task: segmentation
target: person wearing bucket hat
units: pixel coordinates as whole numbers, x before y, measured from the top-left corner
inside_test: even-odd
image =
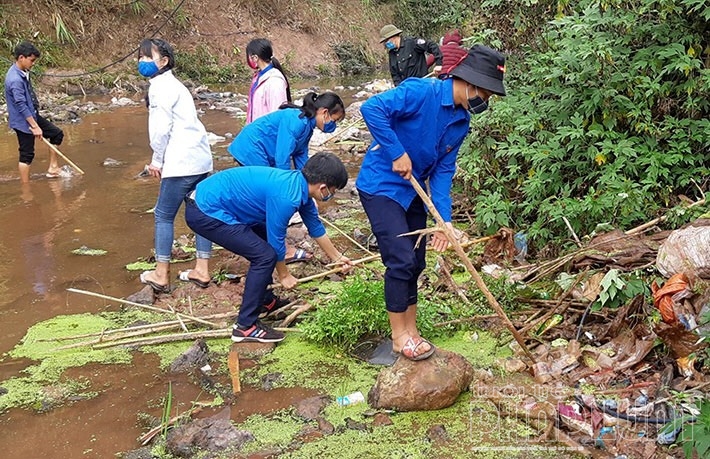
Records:
[[[399,85],[404,79],[411,77],[424,77],[427,73],[428,67],[426,54],[428,53],[434,56],[434,60],[436,64],[434,71],[438,73],[441,69],[442,63],[442,54],[437,44],[431,41],[422,38],[406,37],[402,37],[402,30],[391,24],[386,24],[380,31],[380,41],[388,51],[390,72],[395,86]]]
[[[427,180],[433,204],[451,228],[451,189],[458,151],[468,132],[471,114],[477,114],[484,110],[491,94],[505,95],[503,80],[506,59],[498,51],[482,46],[474,46],[446,79],[409,78],[395,88],[372,97],[361,106],[362,116],[373,138],[365,156],[356,183],[359,196],[379,246],[382,260],[386,267],[384,287],[385,304],[390,322],[393,351],[410,360],[423,360],[434,354],[434,346],[420,335],[416,323],[418,295],[418,278],[426,266],[426,244],[418,244],[418,235],[399,237],[400,234],[424,229],[428,220],[425,205],[409,181],[412,177],[424,186]],[[444,251],[449,242],[443,232],[434,232],[430,243],[436,251]]]

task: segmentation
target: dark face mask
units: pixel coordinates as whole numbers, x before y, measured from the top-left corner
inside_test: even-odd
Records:
[[[468,105],[468,111],[474,115],[479,114],[485,111],[488,107],[488,103],[481,98],[478,94],[476,89],[476,96],[472,98],[468,97],[468,84],[466,87],[466,93]]]

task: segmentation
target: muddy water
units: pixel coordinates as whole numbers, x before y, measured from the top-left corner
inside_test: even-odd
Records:
[[[33,178],[29,186],[22,187],[17,178],[17,143],[15,135],[4,124],[0,129],[0,251],[4,259],[0,266],[0,354],[10,351],[33,324],[58,315],[118,309],[118,305],[91,297],[65,292],[69,286],[123,298],[140,289],[136,273],[123,269],[126,264],[150,255],[153,242],[153,216],[144,212],[153,207],[158,189],[158,181],[151,178],[135,179],[151,156],[147,138],[147,110],[137,105],[85,116],[79,123],[61,126],[65,133],[65,140],[60,150],[86,172],[80,177],[48,179],[43,176],[48,164],[48,147],[40,142],[32,169]],[[90,375],[95,390],[103,392],[96,399],[79,401],[44,414],[15,410],[0,415],[0,442],[3,458],[103,458],[138,447],[136,439],[146,428],[138,425],[137,412],[144,411],[160,417],[159,400],[166,395],[168,377],[159,374],[156,359],[136,354],[134,363],[128,367],[112,366],[80,369],[80,373]],[[238,131],[239,122],[223,112],[209,111],[201,118],[209,131],[219,134]],[[179,377],[170,376],[177,403],[187,403],[199,396],[200,390]],[[6,359],[0,360],[0,381],[18,375],[30,362]],[[83,246],[109,251],[107,255],[95,257],[73,255],[71,251]],[[176,222],[176,235],[188,232],[181,213]],[[102,165],[107,157],[122,161],[123,166],[110,168]],[[219,155],[224,155],[227,142],[212,148]],[[226,159],[215,163],[218,170],[229,166]],[[284,394],[279,400],[289,406],[291,396]],[[157,406],[145,408],[151,399]]]

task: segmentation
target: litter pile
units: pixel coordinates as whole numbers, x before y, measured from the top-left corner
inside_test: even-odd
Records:
[[[628,234],[617,230],[594,237],[587,245],[556,260],[506,269],[491,262],[511,263],[521,250],[512,231],[503,229],[484,251],[485,271],[517,281],[535,282],[544,278],[555,278],[562,291],[553,299],[525,298],[520,300],[539,307],[530,314],[516,317],[515,326],[524,337],[533,358],[514,343],[519,356],[502,363],[510,371],[526,371],[534,377],[537,388],[513,408],[496,403],[501,413],[536,420],[529,425],[544,430],[538,421],[543,418],[565,432],[565,441],[588,451],[601,450],[613,457],[655,457],[659,445],[671,445],[679,439],[686,451],[697,451],[699,457],[706,457],[710,449],[710,391],[709,362],[705,351],[710,330],[710,291],[707,287],[710,274],[710,220],[701,219],[673,232],[646,237],[638,233]],[[560,439],[548,428],[539,440]],[[668,278],[654,277],[655,269]]]

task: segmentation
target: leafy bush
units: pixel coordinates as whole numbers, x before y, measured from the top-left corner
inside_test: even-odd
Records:
[[[347,41],[343,41],[333,45],[333,49],[340,62],[341,72],[345,75],[360,75],[372,73],[377,67],[375,59],[369,55],[365,46],[361,44],[357,44]]]
[[[523,59],[509,58],[508,67],[516,70],[507,83],[509,96],[492,102],[493,110],[473,119],[474,130],[461,151],[459,176],[467,193],[474,195],[478,227],[490,234],[504,224],[523,229],[539,245],[568,234],[562,217],[567,217],[577,234],[589,234],[599,222],[625,228],[645,222],[666,208],[678,203],[677,195],[697,196],[697,185],[710,173],[710,73],[701,56],[710,44],[705,29],[710,9],[701,9],[698,0],[639,0],[606,6],[587,0],[576,5],[577,10],[552,22],[540,42],[542,50]],[[696,213],[688,211],[678,221],[689,221]]]
[[[354,277],[345,281],[341,295],[325,304],[309,315],[300,327],[304,337],[309,340],[323,344],[332,344],[348,349],[352,348],[361,336],[373,334],[384,336],[389,336],[391,330],[384,300],[384,281],[375,281],[361,277]],[[423,299],[421,294],[418,306],[418,327],[422,335],[429,337],[436,336],[436,331],[433,325],[438,315],[437,308],[431,303]]]
[[[246,80],[249,73],[244,65],[238,64],[231,64],[212,54],[206,45],[198,45],[194,51],[190,52],[176,52],[176,69],[180,76],[194,80],[206,84],[221,84],[234,83],[234,81],[241,79]]]
[[[554,13],[560,8],[557,1],[549,0],[486,0],[482,1],[474,0],[394,0],[394,23],[409,35],[436,39],[452,28],[459,28],[466,37],[485,38],[485,43],[504,49],[516,49],[522,44],[530,43],[540,32],[542,26],[553,17]]]

